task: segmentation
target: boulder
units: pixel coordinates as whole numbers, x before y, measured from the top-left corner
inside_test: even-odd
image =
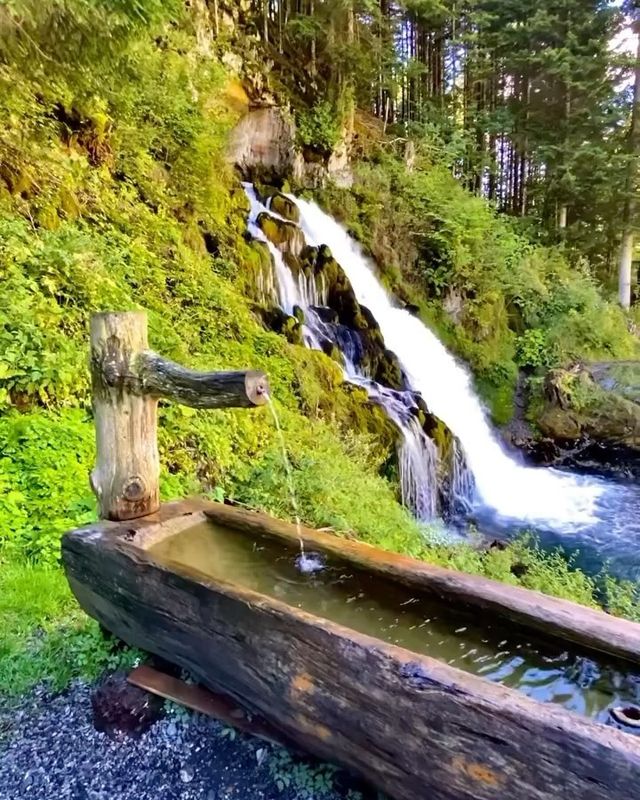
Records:
[[[628,384],[620,379],[617,364],[609,364],[605,370],[600,364],[596,370],[585,366],[551,370],[546,377],[544,388],[544,408],[537,422],[544,437],[542,445],[534,448],[535,455],[541,460],[550,455],[554,463],[575,468],[582,467],[596,473],[600,464],[603,472],[615,472],[627,476],[640,475],[640,403],[634,397],[638,385],[632,382]]]
[[[251,109],[242,117],[232,132],[227,152],[227,160],[238,168],[245,179],[254,181],[259,179],[279,183],[291,176],[297,184],[310,188],[320,188],[330,181],[341,188],[350,188],[354,182],[350,166],[348,136],[342,139],[330,154],[320,153],[307,149],[303,152],[297,147],[295,123],[289,111],[276,105],[266,86],[258,80],[249,81],[247,75],[248,64],[244,63],[244,88],[250,100],[259,106]]]
[[[227,155],[229,162],[237,166],[245,178],[254,180],[258,175],[265,179],[278,179],[292,174],[295,160],[295,125],[289,114],[279,107],[269,107],[250,110],[235,127],[231,135]]]
[[[284,254],[290,254],[297,258],[302,252],[305,246],[304,236],[301,229],[295,224],[291,222],[278,219],[267,213],[263,212],[257,217],[257,224],[270,241]]]
[[[271,197],[271,201],[270,208],[276,213],[282,217],[297,224],[300,222],[300,212],[298,207],[295,202],[280,192],[276,192]]]

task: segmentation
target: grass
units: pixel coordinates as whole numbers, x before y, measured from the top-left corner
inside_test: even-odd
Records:
[[[61,569],[10,564],[4,566],[0,574],[0,617],[3,627],[0,643],[0,696],[4,698],[16,697],[39,683],[45,682],[52,690],[61,690],[75,678],[94,679],[104,670],[128,666],[140,655],[132,649],[123,650],[115,639],[103,636],[96,622],[88,618],[77,606]]]

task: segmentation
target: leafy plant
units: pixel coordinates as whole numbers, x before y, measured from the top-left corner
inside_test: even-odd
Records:
[[[333,105],[327,100],[322,100],[315,103],[311,108],[301,110],[296,114],[297,136],[301,144],[316,148],[327,153],[331,152],[341,137],[341,125]]]
[[[294,758],[289,752],[281,748],[274,748],[268,763],[270,773],[279,791],[283,792],[289,788],[293,788],[302,800],[320,800],[331,795],[334,790],[334,781],[337,770],[334,766],[327,764],[314,764]]]

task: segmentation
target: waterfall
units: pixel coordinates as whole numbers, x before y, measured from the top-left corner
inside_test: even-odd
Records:
[[[546,468],[534,468],[521,465],[508,455],[494,435],[483,408],[474,392],[469,372],[454,359],[430,329],[419,319],[392,302],[357,244],[338,223],[313,203],[292,197],[300,210],[302,229],[310,245],[327,245],[349,279],[358,301],[370,310],[378,323],[387,347],[395,353],[412,389],[421,394],[430,410],[448,426],[460,442],[466,462],[473,476],[476,504],[493,510],[498,516],[521,521],[546,523],[562,530],[575,530],[593,521],[598,498],[603,490],[600,482]],[[453,475],[458,485],[455,490],[466,491],[463,477]]]
[[[438,511],[438,487],[437,483],[438,453],[436,446],[419,424],[415,397],[409,392],[400,392],[380,385],[363,374],[359,365],[362,352],[362,345],[358,333],[343,325],[326,323],[319,313],[319,308],[326,305],[328,288],[322,276],[307,275],[302,272],[296,277],[286,263],[280,251],[265,235],[256,221],[259,214],[266,211],[276,218],[282,219],[260,201],[253,186],[245,182],[244,187],[250,203],[248,230],[254,238],[266,244],[272,257],[275,272],[279,305],[288,314],[293,314],[296,306],[304,310],[303,341],[312,349],[323,350],[324,343],[331,342],[338,346],[343,357],[346,380],[365,389],[370,400],[383,408],[400,431],[402,440],[398,450],[399,475],[402,501],[420,521],[427,521],[436,516]],[[262,284],[268,286],[268,280],[260,277]]]

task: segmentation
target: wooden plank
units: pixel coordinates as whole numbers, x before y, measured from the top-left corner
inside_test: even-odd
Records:
[[[640,742],[629,735],[592,722],[556,706],[539,704],[515,691],[340,626],[251,591],[212,580],[197,571],[153,561],[149,554],[122,538],[128,526],[119,529],[99,527],[67,534],[63,540],[63,562],[73,591],[83,608],[122,639],[182,666],[215,691],[223,691],[318,757],[339,762],[369,779],[396,800],[625,800],[636,796],[640,780]]]
[[[131,684],[151,693],[177,703],[218,720],[241,731],[275,744],[287,744],[284,738],[267,723],[244,710],[225,695],[208,690],[202,686],[191,684],[146,665],[142,665],[132,670],[127,679]]]
[[[464,604],[555,637],[571,641],[588,648],[640,663],[640,625],[572,602],[485,578],[433,565],[373,547],[365,543],[306,528],[302,528],[302,538],[307,550],[317,549],[335,555],[369,571],[413,586],[459,604]],[[213,522],[247,532],[271,535],[294,544],[300,539],[296,526],[264,514],[216,503],[201,508]]]

